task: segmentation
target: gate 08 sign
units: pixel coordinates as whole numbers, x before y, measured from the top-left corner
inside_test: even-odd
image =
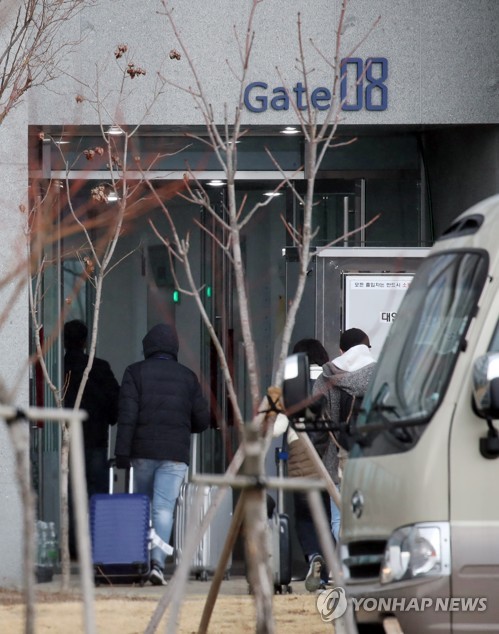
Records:
[[[388,107],[388,60],[383,57],[373,57],[365,59],[351,57],[341,60],[340,83],[340,102],[342,111],[359,111],[363,109],[370,111],[385,111]],[[266,82],[260,81],[249,83],[244,92],[244,105],[251,112],[260,113],[271,109],[277,111],[286,111],[295,107],[299,110],[307,110],[307,98],[306,89],[302,82],[298,82],[290,88],[279,86],[272,89]],[[320,111],[327,110],[331,107],[332,95],[331,89],[325,86],[320,86],[313,89],[309,96],[310,107]]]

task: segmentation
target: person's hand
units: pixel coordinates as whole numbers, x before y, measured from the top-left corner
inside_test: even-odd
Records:
[[[131,461],[129,457],[130,456],[118,456],[118,454],[115,458],[116,467],[120,469],[129,469],[131,466]]]

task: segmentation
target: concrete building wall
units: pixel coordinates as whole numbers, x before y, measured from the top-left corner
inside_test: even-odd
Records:
[[[499,51],[497,45],[499,5],[495,0],[350,0],[343,27],[341,58],[352,55],[365,60],[370,57],[385,57],[388,61],[388,108],[382,112],[363,109],[346,114],[345,122],[351,124],[404,124],[495,123],[499,117]],[[98,123],[100,115],[106,124],[112,119],[128,123],[142,123],[147,107],[152,106],[145,119],[146,123],[183,125],[203,122],[190,96],[172,85],[165,85],[154,104],[150,102],[159,72],[166,78],[184,87],[194,86],[185,53],[180,60],[170,60],[169,51],[174,48],[181,50],[158,0],[143,0],[138,18],[136,0],[98,2],[82,13],[78,23],[81,45],[66,59],[68,75],[50,83],[50,92],[43,88],[31,93],[29,119],[32,125]],[[300,11],[307,68],[315,70],[309,76],[310,88],[332,85],[330,68],[309,42],[309,38],[330,61],[334,54],[334,35],[339,15],[340,0],[316,0],[312,2],[292,0],[285,2],[263,2],[255,11],[253,48],[247,80],[266,82],[270,90],[281,85],[293,86],[302,79],[294,61],[298,55],[297,16]],[[179,31],[218,119],[223,121],[223,103],[229,104],[230,119],[237,101],[239,86],[226,61],[239,73],[240,65],[233,24],[243,42],[250,3],[246,0],[222,0],[207,7],[203,0],[184,1],[171,1]],[[118,95],[121,78],[113,52],[118,44],[128,44],[130,61],[147,70],[147,75],[126,81],[123,95]],[[245,124],[283,124],[295,119],[293,111],[268,110],[257,114],[244,111],[243,118]],[[77,93],[87,98],[82,104],[75,101]],[[95,100],[101,100],[99,115]],[[379,24],[368,33],[379,16]]]
[[[2,387],[2,395],[7,394],[8,404],[24,407],[28,405],[28,372],[27,361],[29,354],[28,327],[28,299],[24,264],[26,249],[24,232],[27,215],[19,210],[22,204],[27,208],[26,192],[27,180],[27,144],[26,107],[21,105],[9,115],[9,125],[0,126],[0,164],[2,168],[2,186],[0,190],[0,214],[2,230],[2,256],[0,260],[0,279],[9,281],[0,286],[0,303],[2,314],[0,337],[0,380]],[[0,502],[2,510],[0,514],[0,587],[15,587],[20,585],[22,574],[22,507],[16,474],[15,455],[11,437],[4,422],[0,421]],[[26,422],[24,439],[20,441],[27,443],[29,426]]]

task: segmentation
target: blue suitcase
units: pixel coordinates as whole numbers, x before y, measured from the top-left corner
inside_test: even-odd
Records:
[[[102,582],[113,583],[138,583],[142,586],[150,574],[150,501],[147,495],[128,493],[112,494],[113,477],[111,471],[110,484],[110,494],[94,494],[90,500],[90,530],[95,581],[97,585]],[[130,487],[134,478],[130,473]]]

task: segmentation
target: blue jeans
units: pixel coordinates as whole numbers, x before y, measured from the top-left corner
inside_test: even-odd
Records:
[[[339,538],[341,519],[340,510],[335,503],[332,498],[330,498],[331,512],[331,525],[332,533],[337,545],[339,542]],[[341,486],[337,485],[339,491]]]
[[[166,543],[170,543],[176,501],[187,470],[187,465],[180,462],[133,458],[132,462],[134,471],[134,492],[148,495],[152,504],[152,525],[158,536]],[[153,547],[151,554],[151,559],[156,562],[163,569],[167,555],[159,548]]]

